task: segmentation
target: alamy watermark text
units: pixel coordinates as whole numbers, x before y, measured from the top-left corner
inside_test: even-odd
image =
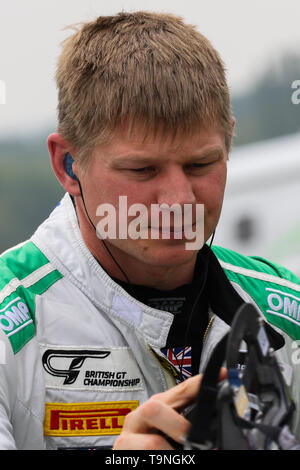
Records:
[[[137,203],[128,206],[127,200],[127,196],[119,196],[118,206],[116,210],[114,205],[107,203],[100,204],[97,209],[96,216],[101,218],[96,227],[99,239],[131,239],[135,240],[140,239],[178,239],[187,240],[184,247],[188,250],[198,250],[204,245],[204,204],[185,204],[181,205],[177,203],[170,206],[167,204],[151,204],[150,209],[143,204]]]

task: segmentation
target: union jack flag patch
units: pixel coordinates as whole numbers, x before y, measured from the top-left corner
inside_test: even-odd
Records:
[[[192,346],[185,346],[187,347],[166,348],[162,348],[161,351],[166,357],[180,375],[185,379],[186,379],[192,376]]]

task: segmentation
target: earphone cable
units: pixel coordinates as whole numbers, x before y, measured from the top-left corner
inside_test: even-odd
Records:
[[[133,292],[133,288],[131,283],[127,275],[122,268],[113,255],[102,237],[91,219],[88,212],[85,202],[82,189],[81,184],[78,178],[77,177],[78,185],[79,183],[80,192],[85,212],[89,222],[95,231],[95,232],[97,236],[102,242],[105,248],[120,271],[125,278],[127,282],[130,286]]]
[[[211,247],[214,239],[215,234],[214,230],[209,246],[209,252],[207,256],[207,259],[205,263],[205,268],[204,275],[202,283],[201,288],[194,301],[193,304],[191,311],[186,329],[185,338],[183,348],[184,348],[180,366],[180,373],[182,377],[182,375],[183,366],[185,355],[185,350],[188,340],[188,338],[193,318],[196,311],[196,308],[204,290],[207,281],[209,264],[211,251]]]

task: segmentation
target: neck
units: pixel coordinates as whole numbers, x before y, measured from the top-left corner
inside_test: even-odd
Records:
[[[84,240],[88,248],[95,258],[107,273],[111,277],[127,283],[146,286],[156,288],[160,290],[171,290],[183,285],[192,282],[196,260],[196,256],[188,263],[173,267],[159,266],[154,266],[141,261],[128,255],[111,244],[106,239],[105,243],[97,238],[96,243],[87,237]]]

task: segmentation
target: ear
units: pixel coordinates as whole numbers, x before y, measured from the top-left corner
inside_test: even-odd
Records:
[[[231,120],[232,132],[232,137],[234,134],[234,130],[236,122],[236,120],[234,116],[233,115]]]
[[[227,160],[229,160],[229,155],[231,151],[232,145],[232,140],[235,134],[234,135],[234,130],[236,121],[234,117],[232,117],[231,122],[231,131],[229,135],[227,135],[227,140],[226,144],[227,150]]]
[[[69,176],[66,171],[64,165],[65,154],[69,151],[74,159],[74,153],[70,147],[70,146],[60,134],[54,134],[56,133],[49,135],[48,140],[48,147],[51,159],[52,166],[55,174],[57,178],[64,188],[69,193],[73,196],[80,196],[80,192],[78,182]],[[74,163],[73,165],[73,172],[74,170]]]

